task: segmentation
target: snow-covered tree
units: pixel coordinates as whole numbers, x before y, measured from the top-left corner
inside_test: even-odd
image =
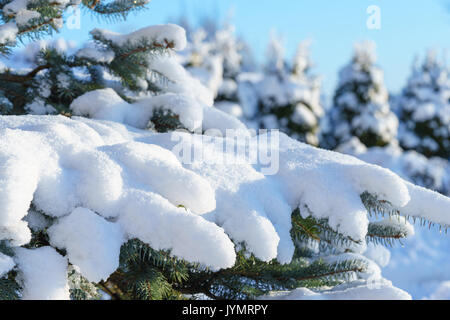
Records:
[[[270,129],[276,128],[296,139],[314,145],[319,145],[318,133],[320,121],[324,113],[321,102],[321,81],[317,76],[312,75],[310,71],[313,65],[310,58],[309,41],[305,41],[299,44],[297,51],[292,63],[288,64],[285,60],[284,53],[284,49],[279,39],[272,35],[267,51],[267,60],[264,78],[257,85],[259,104],[259,114],[261,118],[262,127]]]
[[[23,102],[11,101],[13,111],[21,116],[0,115],[0,299],[96,299],[102,293],[114,299],[185,299],[202,295],[214,299],[282,298],[322,297],[329,298],[403,299],[411,297],[382,277],[380,269],[367,252],[367,246],[382,250],[374,244],[388,244],[412,234],[414,230],[406,218],[416,218],[446,226],[450,224],[450,199],[407,182],[387,169],[365,163],[352,157],[312,147],[275,132],[255,135],[239,120],[213,107],[213,94],[180,65],[171,51],[183,49],[186,43],[185,30],[172,24],[142,28],[127,35],[96,29],[91,32],[95,42],[67,55],[50,44],[37,54],[37,64],[21,83],[25,74],[9,68],[4,72],[0,89],[6,99],[33,89],[37,80],[50,82],[49,94],[31,96]],[[17,9],[18,18],[32,9],[33,1],[12,0],[4,2]],[[38,108],[25,107],[37,97],[41,99],[47,113],[60,111],[61,115],[32,115]],[[79,90],[64,101],[57,93],[68,88],[67,82],[80,82]],[[13,17],[0,27],[0,40],[9,36],[9,30],[17,18]],[[225,136],[228,129],[240,135]],[[102,6],[98,0],[87,7]],[[256,152],[257,157],[247,157],[250,151]]]
[[[67,55],[53,47],[45,47],[35,56],[28,70],[13,70],[12,65],[8,65],[0,72],[0,88],[2,93],[3,109],[12,114],[22,114],[29,110],[41,113],[61,112],[68,111],[67,107],[74,98],[89,90],[104,87],[102,73],[105,69],[118,78],[127,89],[136,90],[145,83],[145,73],[148,63],[143,60],[143,65],[137,63],[145,51],[161,52],[181,43],[172,36],[180,34],[174,26],[167,39],[156,37],[157,28],[149,29],[125,39],[114,33],[105,33],[101,30],[93,30],[91,34],[95,43],[76,54]],[[110,19],[126,18],[129,13],[142,9],[149,0],[94,1],[90,0],[74,1],[67,0],[47,1],[21,0],[13,1],[5,0],[0,5],[2,23],[1,27],[0,52],[9,53],[18,41],[34,40],[61,29],[63,24],[63,13],[71,7],[81,6],[94,14]],[[79,70],[87,76],[81,80],[76,74]]]
[[[444,61],[440,61],[434,51],[429,51],[424,60],[421,64],[415,64],[407,84],[403,91],[398,103],[398,111],[401,122],[399,137],[402,147],[409,150],[415,150],[429,157],[433,156],[437,156],[450,159],[450,82],[449,71]]]
[[[201,80],[201,82],[213,92],[215,101],[214,105],[216,108],[236,117],[245,122],[250,122],[254,117],[254,111],[245,109],[245,103],[242,103],[242,96],[245,90],[245,84],[241,85],[240,74],[249,70],[252,68],[249,57],[250,55],[248,47],[245,42],[237,37],[233,26],[227,23],[222,27],[212,23],[210,20],[206,20],[200,27],[192,31],[189,37],[192,41],[187,45],[187,49],[180,54],[182,63],[191,75]]]
[[[338,147],[336,151],[355,156],[366,162],[378,165],[391,170],[405,179],[416,184],[441,193],[450,197],[450,161],[439,157],[434,157],[428,158],[421,154],[413,150],[404,151],[398,144],[398,142],[392,143],[385,147],[374,147],[368,148],[364,145],[356,137]]]
[[[387,145],[397,137],[398,121],[396,116],[390,109],[388,94],[383,78],[383,71],[376,65],[375,44],[371,42],[356,43],[354,55],[350,63],[339,72],[339,82],[333,100],[333,105],[330,110],[328,120],[324,130],[325,141],[324,145],[329,148],[334,149],[342,143],[348,142],[352,137],[356,137],[367,147]]]

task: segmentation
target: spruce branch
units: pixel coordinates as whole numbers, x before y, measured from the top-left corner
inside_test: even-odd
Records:
[[[125,20],[130,13],[142,10],[144,10],[146,5],[151,1],[149,0],[117,0],[106,3],[100,0],[83,0],[82,3],[85,6],[93,13],[97,15],[112,21],[119,20]]]
[[[440,233],[443,229],[446,234],[449,227],[448,225],[434,222],[422,217],[418,217],[402,214],[400,210],[394,206],[388,201],[380,199],[375,195],[371,194],[365,191],[360,197],[370,216],[377,217],[385,217],[386,215],[391,218],[400,216],[405,218],[408,222],[411,221],[414,225],[418,222],[421,227],[427,227],[430,229],[437,226]]]
[[[291,217],[292,224],[291,235],[294,239],[301,241],[308,241],[312,240],[321,243],[326,243],[329,247],[333,247],[336,245],[346,245],[348,246],[361,244],[361,242],[334,230],[334,229],[329,226],[327,219],[316,219],[311,215],[306,218],[303,218],[298,207],[292,214]],[[307,207],[304,209],[310,211]]]
[[[6,278],[0,278],[0,300],[17,300],[20,298],[19,295],[20,286],[17,283],[17,282],[12,279]]]

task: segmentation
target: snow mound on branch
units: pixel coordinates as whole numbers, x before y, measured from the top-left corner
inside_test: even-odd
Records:
[[[261,297],[262,300],[411,300],[411,296],[406,292],[400,289],[394,287],[390,281],[384,280],[373,287],[363,281],[357,281],[335,287],[331,290],[317,292],[306,288],[298,288],[290,292],[272,292],[271,294]]]
[[[377,244],[369,243],[367,245],[367,249],[365,250],[364,255],[368,258],[373,261],[381,267],[384,267],[388,265],[390,260],[391,254],[389,250],[385,247],[381,245]]]
[[[62,218],[48,230],[51,245],[62,249],[66,249],[69,261],[78,267],[83,275],[90,281],[95,282],[105,280],[116,270],[119,265],[120,248],[124,241],[123,235],[119,225],[107,221],[90,210],[83,208],[77,208],[68,216]],[[105,246],[106,242],[109,245]]]
[[[151,246],[154,250],[162,250],[172,249],[171,253],[176,256],[181,257],[189,261],[205,263],[213,270],[234,266],[235,259],[234,246],[222,229],[213,223],[193,214],[188,209],[175,207],[158,194],[134,190],[129,193],[125,199],[119,221],[129,238],[138,238]]]
[[[9,42],[14,42],[19,31],[19,26],[24,27],[34,19],[41,17],[40,13],[36,11],[27,9],[27,6],[34,1],[30,0],[13,0],[3,6],[2,11],[5,15],[9,17],[10,22],[4,23],[0,26],[0,44],[6,44]],[[69,4],[70,0],[57,0],[52,3],[54,8],[60,10],[66,8]],[[62,18],[54,18],[52,23],[55,28],[60,29],[62,26]]]
[[[174,24],[167,24],[165,25],[156,25],[143,28],[128,34],[121,34],[102,29],[95,29],[91,31],[91,34],[103,37],[111,41],[117,45],[122,46],[128,43],[136,45],[142,40],[151,41],[156,44],[166,48],[170,47],[177,51],[185,49],[187,43],[185,30],[181,27]]]
[[[290,235],[291,225],[291,211],[300,206],[302,215],[328,219],[331,227],[356,240],[364,240],[368,226],[367,212],[359,196],[366,191],[394,205],[403,214],[418,216],[445,224],[450,224],[450,199],[431,191],[411,185],[390,171],[348,156],[312,147],[275,133],[245,138],[205,136],[179,132],[161,134],[126,126],[116,122],[57,116],[1,116],[0,121],[0,220],[0,239],[13,240],[15,246],[25,244],[29,230],[24,219],[32,201],[36,208],[57,219],[56,225],[50,228],[53,244],[67,249],[69,260],[80,267],[82,274],[88,277],[106,277],[117,263],[117,250],[123,234],[115,229],[122,228],[126,239],[139,238],[157,250],[169,250],[177,257],[208,266],[214,270],[231,267],[235,261],[234,243],[245,245],[246,250],[262,260],[269,261],[276,258],[284,264],[291,260],[295,248]],[[106,256],[96,275],[89,269],[95,260],[76,256],[81,252],[86,253],[88,244]],[[79,240],[80,235],[63,231],[71,225],[85,225],[86,242]],[[252,162],[236,150],[247,150],[256,145],[257,161]],[[232,143],[236,148],[226,148]],[[112,237],[115,241],[103,241]],[[269,167],[271,172],[263,171]]]
[[[299,143],[282,135],[280,141],[280,159],[286,159],[280,162],[280,170],[278,175],[289,196],[288,200],[293,208],[304,203],[316,218],[329,218],[329,223],[331,227],[355,239],[363,239],[367,232],[368,221],[365,207],[360,200],[360,196],[365,190],[381,199],[387,200],[395,206],[402,207],[409,203],[410,197],[405,182],[392,172],[377,166],[368,164],[354,158],[323,150]],[[324,201],[324,191],[327,195],[328,200]],[[300,180],[292,177],[302,177]]]
[[[7,273],[13,268],[14,268],[15,264],[12,258],[8,256],[1,253],[0,254],[0,278],[4,276]]]
[[[23,221],[32,200],[36,208],[53,217],[63,217],[52,233],[54,244],[68,249],[69,259],[80,267],[86,277],[95,278],[101,276],[93,274],[89,264],[94,262],[76,259],[81,249],[72,246],[78,236],[67,234],[68,240],[58,236],[59,230],[68,228],[67,224],[87,223],[85,229],[97,234],[108,227],[99,225],[102,218],[98,217],[97,222],[83,221],[78,215],[65,217],[78,207],[88,208],[106,218],[118,217],[123,211],[124,216],[120,221],[124,223],[126,233],[133,237],[138,234],[155,249],[171,250],[181,258],[205,264],[213,268],[230,267],[235,263],[234,246],[221,228],[210,222],[196,217],[215,209],[215,192],[205,179],[182,167],[178,160],[170,151],[157,146],[132,141],[130,137],[133,133],[117,123],[102,123],[98,121],[86,121],[94,127],[89,126],[82,119],[75,121],[62,117],[28,117],[2,117],[0,121],[0,156],[3,165],[1,169],[0,230],[4,229],[8,232],[0,232],[1,239],[13,240],[13,245],[23,245],[29,241],[30,232]],[[117,251],[117,243],[121,241],[119,233],[105,231],[105,237],[115,236],[116,240],[98,243],[108,255],[108,260],[103,261],[106,270],[114,271],[111,266],[117,265],[118,260],[113,263],[109,252]],[[134,231],[130,223],[137,224],[136,220],[127,220],[127,215],[132,209],[134,217],[146,222],[147,229]],[[131,206],[139,206],[138,195],[145,201],[138,211]],[[159,230],[162,222],[166,223],[166,228]],[[159,224],[153,221],[160,216]],[[178,206],[189,208],[187,212]],[[177,230],[176,234],[167,230]],[[102,276],[107,275],[98,269]],[[150,234],[152,229],[158,231]]]
[[[372,222],[373,225],[378,226],[390,227],[394,229],[399,233],[403,234],[405,238],[410,238],[408,237],[414,236],[415,232],[414,227],[407,219],[407,218],[399,216],[400,215],[391,215],[387,218],[385,218],[381,220]]]
[[[105,120],[109,120],[127,124],[139,128],[145,129],[148,125],[154,111],[159,108],[172,111],[179,116],[180,122],[189,130],[195,130],[201,125],[203,118],[202,109],[202,105],[194,100],[184,96],[171,93],[144,99],[132,104],[126,103],[112,88],[107,88],[88,92],[74,100],[70,107],[73,111],[74,115],[84,116],[88,116],[95,119]]]
[[[17,248],[15,257],[20,270],[19,276],[23,282],[23,291],[22,298],[26,300],[69,300],[69,287],[67,281],[67,259],[58,254],[54,248],[46,246],[34,249]]]
[[[16,24],[12,22],[9,22],[4,24],[0,25],[0,44],[6,44],[9,42],[11,42],[15,41],[16,36],[19,30]]]
[[[83,58],[92,60],[97,62],[106,63],[110,63],[114,60],[115,56],[114,52],[109,50],[104,50],[102,51],[95,47],[96,46],[92,43],[88,43],[85,47],[77,51],[76,56],[80,58]]]
[[[207,179],[216,191],[217,208],[214,212],[207,215],[208,219],[222,226],[235,242],[245,242],[247,249],[261,259],[266,261],[276,257],[281,261],[290,261],[293,248],[289,232],[291,225],[290,216],[292,209],[298,206],[305,207],[307,215],[311,214],[318,218],[329,218],[330,225],[345,234],[362,240],[367,232],[368,221],[366,210],[359,196],[363,191],[368,191],[377,196],[390,202],[401,209],[411,200],[406,182],[387,169],[367,164],[354,158],[315,148],[297,142],[281,134],[278,150],[279,169],[275,175],[263,175],[257,165],[252,165],[237,156],[226,152],[224,146],[232,139],[222,138],[210,138],[208,148],[204,146],[205,137],[178,133],[147,136],[139,139],[146,143],[157,144],[172,150],[178,146],[180,139],[193,154],[202,153],[202,158],[198,161],[184,162],[185,166]],[[446,203],[444,207],[449,208],[450,200],[431,191],[423,190],[423,196],[430,199],[436,196]],[[265,140],[264,136],[250,138],[254,146],[258,139]],[[443,215],[444,219],[449,222],[449,215]],[[328,196],[325,201],[323,197],[324,191]],[[267,154],[261,147],[260,152]]]
[[[169,80],[165,84],[165,91],[185,95],[202,103],[208,106],[212,106],[214,102],[214,96],[210,89],[204,86],[198,79],[191,76],[179,62],[176,56],[170,55],[160,55],[162,56],[151,57],[149,60],[149,68],[152,72],[151,75],[155,73],[158,74],[163,75]]]
[[[183,94],[167,93],[156,96],[144,98],[130,104],[123,100],[113,89],[108,88],[88,92],[74,100],[70,106],[74,114],[80,116],[87,116],[94,119],[105,120],[109,120],[126,124],[138,128],[144,129],[148,126],[154,111],[160,109],[169,110],[179,116],[179,120],[185,128],[191,131],[206,130],[214,128],[219,130],[224,133],[226,129],[241,129],[245,130],[245,125],[241,122],[233,117],[221,111],[204,104],[194,98]]]
[[[443,194],[450,194],[450,162],[443,158],[436,157],[428,158],[414,151],[403,151],[396,143],[392,143],[386,147],[377,147],[367,148],[360,142],[358,138],[354,137],[346,143],[340,145],[337,149],[337,151],[357,157],[363,161],[381,166],[391,170],[405,179],[418,185],[434,190],[438,191]]]
[[[121,164],[134,169],[128,173],[128,181],[149,187],[152,191],[162,195],[171,203],[178,206],[182,205],[199,214],[207,213],[215,208],[215,200],[214,191],[208,182],[204,179],[190,171],[184,169],[179,161],[173,153],[156,145],[148,145],[137,142],[131,142],[127,143],[104,147],[103,150]],[[173,181],[175,181],[179,184],[179,188],[174,188]]]

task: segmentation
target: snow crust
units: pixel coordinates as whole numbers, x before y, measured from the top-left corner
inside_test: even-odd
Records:
[[[22,298],[25,300],[68,300],[70,296],[69,293],[69,287],[67,283],[67,259],[61,256],[54,248],[46,246],[34,249],[17,248],[15,255],[20,272],[19,276],[21,277],[23,284],[23,289]]]
[[[106,278],[117,267],[120,244],[127,239],[138,238],[156,249],[171,250],[172,254],[189,261],[201,263],[215,270],[232,266],[235,261],[235,244],[244,243],[248,251],[264,261],[276,258],[283,263],[290,262],[294,248],[289,232],[291,227],[290,215],[293,209],[300,206],[305,214],[328,219],[331,227],[356,239],[364,239],[368,225],[367,213],[359,197],[362,192],[367,191],[395,205],[404,214],[419,216],[450,225],[450,199],[436,193],[408,183],[390,171],[348,156],[315,148],[281,135],[276,150],[279,154],[278,170],[271,175],[262,174],[263,161],[253,164],[243,161],[242,156],[222,148],[230,138],[213,137],[177,132],[161,134],[126,126],[117,122],[55,116],[1,116],[0,121],[0,191],[0,217],[1,239],[12,240],[12,245],[19,246],[29,242],[30,231],[25,220],[32,201],[36,208],[57,219],[48,231],[52,245],[66,249],[69,262],[77,266],[85,277],[95,281]],[[41,254],[32,250],[19,249],[18,268],[32,263],[39,266]],[[180,147],[180,141],[191,148],[193,153],[201,151],[204,157],[185,163]],[[267,151],[268,146],[257,139],[270,139],[264,136],[247,137],[262,151]],[[43,256],[50,254],[57,270],[68,263],[47,252]],[[64,290],[62,275],[57,282],[62,285],[57,293],[48,293],[48,297],[62,297]],[[25,283],[35,276],[24,271]],[[35,298],[35,290],[25,296]]]
[[[88,209],[79,207],[69,215],[62,218],[48,230],[51,245],[61,249],[66,249],[69,261],[78,268],[81,272],[89,281],[96,282],[107,279],[117,268],[119,264],[119,260],[120,248],[124,241],[123,233],[119,225],[108,221]]]

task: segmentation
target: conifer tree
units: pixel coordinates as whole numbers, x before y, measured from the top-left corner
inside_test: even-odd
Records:
[[[105,30],[97,29],[91,31],[92,40],[83,48],[72,54],[59,50],[50,44],[42,47],[30,63],[32,70],[24,74],[9,67],[0,73],[0,90],[3,102],[2,109],[4,114],[22,114],[26,113],[49,114],[69,112],[68,106],[77,97],[90,90],[103,88],[113,85],[120,94],[127,99],[131,99],[143,92],[157,92],[159,88],[157,79],[159,74],[152,71],[149,56],[160,56],[175,48],[176,42],[181,45],[176,36],[181,28],[177,26],[169,26],[168,38],[158,37],[160,30],[157,26],[142,29],[125,37]],[[4,23],[2,27],[3,40],[0,49],[5,54],[10,54],[12,48],[16,43],[27,39],[35,40],[59,30],[62,26],[62,13],[71,6],[82,6],[94,14],[114,21],[126,18],[131,12],[143,9],[148,0],[131,1],[119,0],[110,2],[92,1],[71,2],[65,0],[61,2],[35,1],[4,1],[1,13]],[[76,73],[83,73],[85,77],[76,76]]]
[[[300,141],[315,145],[319,144],[318,134],[320,121],[324,113],[322,106],[321,95],[321,83],[320,78],[311,74],[311,69],[313,65],[310,59],[309,45],[309,41],[305,41],[299,44],[297,51],[292,64],[286,63],[284,56],[284,49],[281,43],[273,36],[267,50],[267,60],[264,79],[259,84],[259,109],[262,120],[262,127],[270,129],[276,128],[296,139]]]
[[[98,299],[103,293],[113,299],[189,299],[202,295],[212,299],[250,299],[276,291],[291,290],[301,287],[313,288],[334,287],[350,282],[347,288],[361,286],[380,272],[374,264],[362,255],[367,243],[390,244],[411,234],[411,225],[398,214],[429,219],[445,227],[449,220],[443,215],[448,199],[411,186],[389,171],[304,145],[282,136],[281,162],[284,171],[271,180],[251,166],[204,166],[219,183],[219,189],[214,190],[204,176],[194,172],[196,165],[183,167],[169,150],[160,146],[167,142],[175,129],[184,128],[194,132],[200,120],[226,126],[239,125],[207,105],[212,96],[171,59],[172,50],[182,49],[186,41],[184,31],[174,24],[144,28],[126,35],[98,29],[91,31],[93,42],[73,54],[67,54],[47,46],[37,54],[34,70],[24,75],[9,69],[2,71],[0,85],[6,114],[61,113],[68,117],[0,116],[0,159],[5,161],[0,173],[0,299],[35,298],[51,287],[63,295],[68,285],[71,299]],[[14,43],[14,39],[30,32],[34,35],[56,29],[63,10],[73,3],[52,3],[39,1],[5,0],[1,6],[3,21],[0,30],[4,53],[8,54]],[[125,17],[128,12],[142,8],[143,2],[117,0],[111,3],[82,1],[89,10],[107,17]],[[329,210],[319,192],[328,188],[336,192],[342,205]],[[427,215],[417,203],[409,204],[409,193],[430,202],[437,211]],[[297,59],[292,78],[307,70],[303,59]],[[277,188],[282,182],[291,183],[295,187]],[[310,199],[311,207],[299,201],[305,197]],[[221,245],[205,251],[214,241]],[[69,118],[72,114],[93,119]],[[364,234],[358,240],[348,234]],[[210,213],[219,205],[224,211]],[[241,224],[250,228],[236,231]],[[384,180],[372,184],[370,178]],[[382,282],[382,288],[395,289]],[[369,224],[366,214],[374,217]],[[385,214],[385,220],[374,219]],[[15,189],[24,192],[18,197]],[[80,201],[89,208],[79,207]]]
[[[450,94],[450,82],[448,69],[444,62],[439,60],[435,52],[429,51],[421,64],[416,63],[413,67],[412,73],[398,101],[398,111],[402,126],[399,134],[402,147],[408,150],[415,150],[423,154],[428,157],[437,156],[447,159],[450,159],[450,106],[449,102]]]
[[[349,141],[352,137],[356,137],[367,147],[378,146],[382,147],[387,145],[396,138],[398,126],[398,120],[394,113],[390,110],[388,93],[383,81],[383,71],[375,65],[376,59],[374,42],[363,42],[355,45],[355,51],[351,62],[342,69],[339,74],[339,83],[333,99],[333,105],[329,112],[327,125],[324,130],[325,134],[325,145],[329,148],[334,149],[341,144]]]
[[[251,121],[254,115],[250,110],[246,110],[242,102],[242,87],[239,75],[248,69],[245,59],[248,55],[247,44],[242,40],[237,38],[234,27],[228,23],[221,27],[209,20],[205,20],[196,30],[193,30],[189,36],[192,40],[185,52],[181,53],[184,65],[189,72],[194,76],[201,79],[202,83],[212,90],[214,95],[215,107],[246,122]]]

